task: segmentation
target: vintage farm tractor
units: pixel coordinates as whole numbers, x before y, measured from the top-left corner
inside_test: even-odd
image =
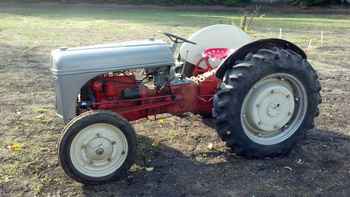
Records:
[[[308,62],[305,53],[295,45],[287,41],[279,39],[266,39],[252,42],[249,36],[236,27],[229,25],[213,25],[200,30],[187,39],[168,33],[164,33],[172,42],[172,44],[153,39],[115,44],[75,48],[60,48],[52,52],[53,73],[56,85],[56,107],[58,113],[66,123],[58,148],[59,160],[64,170],[72,179],[87,184],[97,184],[122,178],[134,162],[136,151],[136,137],[134,129],[128,121],[131,121],[162,113],[177,115],[190,112],[204,116],[211,116],[215,119],[217,134],[236,154],[252,158],[274,157],[287,154],[299,138],[305,131],[314,127],[314,119],[319,113],[318,106],[321,102],[319,76]],[[180,43],[180,50],[176,50]]]

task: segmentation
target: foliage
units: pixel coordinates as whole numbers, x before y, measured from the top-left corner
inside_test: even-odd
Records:
[[[148,4],[167,5],[219,5],[232,6],[243,3],[248,3],[252,0],[170,0],[172,1],[166,0],[100,0],[98,1],[105,2],[114,2],[119,3],[138,4]],[[75,1],[73,0],[63,0],[66,1]]]
[[[347,2],[348,1],[340,0],[291,0],[291,3],[295,5],[308,6],[318,6],[334,4],[342,4]]]

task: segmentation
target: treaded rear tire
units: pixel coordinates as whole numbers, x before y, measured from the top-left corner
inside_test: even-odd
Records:
[[[251,53],[246,56],[239,64],[232,65],[232,69],[227,70],[219,90],[214,97],[214,103],[213,114],[215,118],[217,132],[221,138],[232,151],[239,155],[249,158],[258,158],[282,156],[288,154],[297,141],[304,133],[304,131],[314,128],[314,118],[318,116],[319,112],[318,106],[321,102],[320,92],[321,88],[317,73],[308,62],[298,54],[291,50],[274,47],[269,49],[260,49],[255,54]],[[275,73],[285,73],[290,74],[301,81],[306,91],[308,104],[305,116],[301,124],[298,128],[296,132],[287,139],[279,143],[271,145],[265,145],[259,144],[251,140],[244,132],[240,116],[244,99],[248,92],[256,82],[265,77]]]
[[[93,185],[102,184],[121,179],[127,176],[127,173],[129,169],[134,162],[136,157],[136,147],[137,141],[135,132],[132,126],[123,118],[115,113],[107,111],[88,111],[78,116],[73,119],[66,125],[60,138],[58,142],[58,150],[59,162],[61,166],[67,175],[76,181],[88,185]],[[77,170],[74,166],[70,157],[70,147],[73,140],[76,135],[83,129],[95,123],[103,123],[110,124],[120,129],[124,134],[128,142],[128,146],[127,157],[122,166],[112,173],[106,176],[100,177],[91,177],[83,174]]]

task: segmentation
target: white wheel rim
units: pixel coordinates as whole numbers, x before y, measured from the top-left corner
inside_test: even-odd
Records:
[[[277,73],[268,76],[258,81],[248,92],[244,99],[241,111],[241,120],[244,132],[250,139],[256,143],[264,145],[273,145],[284,141],[291,137],[298,129],[303,121],[307,110],[307,97],[305,89],[302,83],[295,77],[289,74],[283,73]]]
[[[126,137],[122,131],[118,128],[110,124],[102,123],[96,123],[82,129],[74,138],[71,144],[70,151],[70,156],[73,166],[81,173],[87,176],[94,177],[103,177],[109,175],[113,173],[122,166],[126,159],[128,154],[128,143]]]

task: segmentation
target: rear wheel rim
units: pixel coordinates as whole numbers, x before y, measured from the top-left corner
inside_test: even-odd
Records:
[[[112,174],[116,171],[122,166],[126,159],[128,154],[128,144],[127,139],[125,135],[120,129],[113,125],[104,123],[95,123],[84,128],[74,137],[70,147],[70,157],[73,165],[78,171],[86,176],[95,177],[95,178],[107,176]]]
[[[264,145],[272,145],[280,143],[288,139],[298,130],[304,119],[307,108],[307,96],[306,91],[301,81],[292,75],[285,73],[274,73],[256,82],[246,95],[243,102],[240,116],[244,132],[250,139],[256,143]]]

